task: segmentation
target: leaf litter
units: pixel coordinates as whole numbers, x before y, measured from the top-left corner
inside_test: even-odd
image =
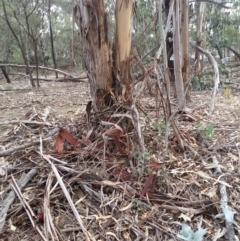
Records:
[[[1,117],[0,156],[1,199],[0,220],[1,240],[46,240],[180,240],[181,235],[192,237],[200,230],[204,240],[225,240],[230,222],[236,236],[240,235],[239,221],[240,203],[239,177],[240,155],[239,147],[240,137],[240,124],[239,93],[235,93],[230,100],[220,91],[217,96],[214,115],[209,115],[207,111],[210,100],[210,91],[192,92],[193,102],[188,105],[190,112],[177,114],[175,119],[180,133],[185,143],[185,151],[181,152],[173,132],[169,132],[169,142],[167,154],[163,156],[164,131],[164,117],[156,116],[155,98],[146,94],[139,102],[140,123],[147,151],[143,154],[138,148],[133,118],[127,112],[115,113],[121,106],[108,107],[103,113],[84,113],[89,99],[88,87],[84,82],[78,88],[70,83],[54,83],[50,88],[45,82],[40,90],[29,90],[28,94],[21,92],[10,91],[0,96],[1,106],[6,112]]]

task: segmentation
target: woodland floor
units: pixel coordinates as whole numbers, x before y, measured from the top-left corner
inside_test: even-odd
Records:
[[[216,215],[223,212],[221,205],[226,197],[229,210],[235,212],[233,226],[236,237],[240,236],[240,91],[220,89],[216,97],[214,113],[210,116],[208,111],[211,97],[211,91],[191,92],[192,102],[187,105],[191,112],[176,115],[175,121],[186,146],[184,153],[179,150],[178,145],[170,127],[168,154],[162,159],[164,134],[165,132],[161,106],[160,117],[156,117],[156,99],[147,94],[140,100],[139,105],[149,116],[144,116],[143,112],[139,110],[145,144],[148,153],[142,154],[136,149],[134,133],[127,133],[128,142],[123,138],[119,141],[127,154],[119,155],[112,141],[103,142],[102,135],[111,127],[90,121],[93,131],[89,134],[85,110],[90,97],[87,83],[41,82],[41,88],[33,89],[23,81],[15,81],[11,84],[6,84],[4,80],[0,80],[0,156],[0,196],[2,204],[0,210],[0,227],[4,222],[1,218],[4,216],[3,209],[9,205],[5,222],[0,238],[5,241],[20,240],[57,240],[87,240],[82,231],[83,227],[97,240],[180,240],[177,236],[181,230],[182,222],[188,225],[196,232],[199,225],[206,230],[203,240],[225,240],[226,226],[224,218],[216,218]],[[13,202],[8,198],[14,185],[14,180],[19,181],[25,172],[30,179]],[[59,143],[55,145],[55,140],[59,132],[60,127],[66,129],[65,135],[64,150],[60,153],[54,150]],[[68,194],[78,212],[76,215],[66,197]],[[77,147],[73,150],[74,141],[69,134],[79,141]],[[16,148],[29,143],[36,143],[22,149]],[[39,142],[41,133],[43,140],[42,151]],[[10,150],[10,153],[3,156],[4,150]],[[47,105],[51,107],[50,114],[46,110]],[[219,191],[226,188],[226,195]],[[48,118],[44,124],[38,124],[44,122],[44,116]],[[32,224],[27,213],[31,214]],[[126,151],[130,145],[130,152]],[[96,119],[103,117],[99,115]]]

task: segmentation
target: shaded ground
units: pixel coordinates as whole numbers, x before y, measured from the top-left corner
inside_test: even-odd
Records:
[[[14,179],[19,180],[22,174],[33,170],[37,170],[22,192],[22,200],[29,205],[36,217],[31,216],[39,229],[48,240],[79,240],[85,240],[85,236],[63,192],[68,191],[86,230],[97,240],[179,240],[176,235],[180,232],[182,223],[187,223],[195,232],[199,223],[207,230],[203,240],[225,240],[226,226],[223,218],[215,219],[216,214],[222,213],[221,204],[227,196],[229,210],[236,212],[233,226],[235,235],[240,237],[240,152],[238,148],[240,141],[240,92],[220,90],[217,96],[214,114],[208,115],[211,91],[192,92],[192,102],[188,106],[193,112],[176,115],[176,123],[186,145],[185,153],[179,151],[178,144],[172,132],[169,133],[169,154],[162,158],[164,134],[164,126],[162,112],[156,117],[155,99],[147,95],[139,102],[143,134],[148,153],[141,154],[135,147],[136,139],[133,133],[128,133],[129,143],[123,138],[119,141],[125,151],[129,145],[131,152],[124,155],[119,155],[115,145],[110,141],[104,142],[102,136],[108,128],[99,122],[90,122],[90,128],[87,124],[85,111],[86,105],[90,98],[87,83],[42,83],[41,88],[34,90],[20,82],[14,82],[14,86],[23,89],[16,91],[12,85],[6,85],[1,79],[0,88],[8,91],[0,91],[0,145],[8,149],[39,140],[39,132],[42,132],[43,139],[48,137],[52,138],[43,144],[43,156],[39,144],[14,151],[0,160],[1,171],[1,199],[6,200],[10,190],[9,181]],[[3,232],[0,236],[0,240],[41,240],[37,230],[33,228],[26,211],[30,210],[16,198],[9,208]],[[65,142],[63,154],[53,151],[58,127],[66,128],[79,142],[77,149],[73,150],[71,144]],[[42,127],[33,123],[2,123],[14,120],[26,120],[42,122],[44,110],[48,106],[52,107],[47,120],[50,124]],[[55,185],[58,179],[51,162],[56,167],[65,187]],[[95,118],[103,119],[112,114],[111,109],[103,115],[95,116]],[[12,170],[8,169],[8,176],[3,167],[10,164],[16,167]],[[148,191],[140,201],[143,189]],[[120,126],[125,129],[124,122],[118,122]],[[219,191],[226,188],[225,196]],[[91,126],[94,130],[89,134]],[[43,225],[42,214],[45,218]]]

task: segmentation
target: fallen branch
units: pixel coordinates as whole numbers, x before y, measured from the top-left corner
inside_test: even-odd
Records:
[[[63,82],[88,82],[88,78],[76,78],[78,77],[71,78],[67,78],[66,77],[62,78],[54,79],[56,78],[52,79],[46,78],[39,78],[37,79],[43,81],[47,81],[52,82],[50,81],[54,82],[52,81]],[[36,78],[33,78],[33,80],[37,80]]]
[[[21,145],[14,148],[11,148],[5,151],[0,152],[0,157],[2,157],[7,156],[16,151],[18,151],[32,146],[36,145],[40,143],[40,140],[35,140],[37,141],[33,141],[33,142]],[[46,138],[42,140],[42,142],[46,142],[52,139],[51,137],[47,138]]]
[[[38,66],[38,69],[46,70],[56,72],[64,75],[65,78],[67,76],[71,78],[77,78],[65,72],[60,70],[47,67],[42,66]],[[22,68],[26,68],[26,65],[10,64],[0,64],[0,68],[3,67],[13,67]],[[29,68],[35,69],[37,67],[35,66],[30,65]]]
[[[12,187],[22,204],[31,222],[33,227],[38,233],[44,241],[48,241],[47,240],[44,236],[40,229],[36,224],[35,220],[32,218],[36,218],[36,216],[30,206],[27,202],[22,193],[13,176],[12,175],[12,179],[10,183]]]
[[[63,181],[61,176],[60,176],[56,167],[51,161],[50,159],[51,157],[46,155],[42,155],[43,158],[51,165],[52,171],[53,171],[62,190],[73,212],[81,228],[81,229],[85,236],[87,241],[91,240],[95,241],[95,239],[92,235],[92,234],[88,232],[88,231],[85,227],[83,222],[77,210],[69,193]]]
[[[0,206],[0,233],[1,233],[5,223],[5,221],[9,207],[10,207],[16,196],[15,192],[12,190],[8,195],[6,199],[4,200]],[[35,168],[28,172],[28,174],[23,173],[23,174],[19,180],[18,183],[19,189],[22,190],[26,185],[33,177],[37,173],[38,169],[36,168]]]
[[[52,125],[48,122],[40,122],[36,121],[22,120],[18,120],[14,121],[8,121],[0,122],[0,125],[5,125],[18,123],[21,124],[21,123],[28,124],[44,125],[50,126]],[[27,105],[26,107],[28,107]]]

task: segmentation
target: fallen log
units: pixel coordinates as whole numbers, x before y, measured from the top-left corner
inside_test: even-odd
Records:
[[[80,78],[74,77],[76,78],[57,78],[59,79],[53,78],[55,79],[47,78],[38,78],[38,80],[45,81],[49,81],[49,82],[53,81],[62,82],[86,82],[86,83],[88,82],[88,78]],[[33,80],[36,80],[36,78],[33,78]]]
[[[64,75],[64,77],[68,76],[70,78],[76,78],[76,77],[58,69],[55,69],[43,66],[38,66],[38,67],[30,65],[29,68],[33,69],[37,68],[39,69],[51,71],[59,73],[63,75]],[[10,64],[6,64],[0,63],[0,68],[5,67],[13,67],[22,68],[26,68],[26,65]]]

